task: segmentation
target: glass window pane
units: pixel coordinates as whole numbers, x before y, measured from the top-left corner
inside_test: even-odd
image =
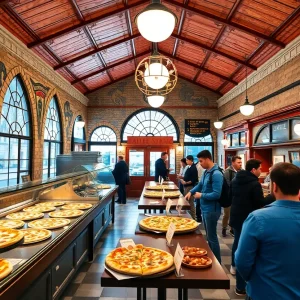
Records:
[[[25,160],[20,160],[20,170],[25,171],[25,170],[29,170],[29,160],[27,159]]]
[[[259,134],[259,135],[256,141],[256,144],[267,143],[271,142],[270,141],[269,126],[266,126]]]
[[[129,175],[132,176],[144,176],[144,152],[142,151],[129,150]]]
[[[170,163],[169,168],[172,169],[174,169],[170,171],[170,174],[175,174],[176,169],[175,160],[175,149],[170,149],[170,153],[169,162]]]
[[[29,155],[30,148],[29,150],[30,142],[27,140],[21,140],[20,158],[21,159],[29,159],[30,153]]]
[[[292,139],[300,139],[300,120],[298,119],[294,119],[296,120],[292,120],[291,128],[292,134]]]
[[[91,137],[91,141],[106,142],[116,142],[117,140],[115,132],[110,128],[106,126],[101,126],[94,130],[94,131]]]
[[[198,161],[197,155],[200,151],[204,150],[208,150],[209,151],[213,154],[212,150],[212,146],[184,146],[184,157],[186,157],[188,155],[193,155],[194,159],[194,163],[197,163]]]
[[[91,151],[97,151],[101,152],[102,157],[102,161],[105,166],[110,167],[113,169],[116,163],[116,146],[112,145],[92,145],[91,147]]]
[[[150,154],[150,176],[155,176],[155,164],[156,160],[160,158],[161,156],[161,151],[151,151]]]
[[[18,139],[12,138],[10,138],[10,140],[9,155],[10,159],[18,159]]]
[[[61,139],[61,132],[60,128],[61,128],[59,113],[57,102],[57,100],[53,97],[51,100],[47,113],[47,117],[44,135],[44,139],[51,140],[60,141]]]
[[[73,134],[74,138],[83,139],[84,139],[84,126],[83,128],[79,127],[78,126],[76,120],[74,124],[74,129]]]

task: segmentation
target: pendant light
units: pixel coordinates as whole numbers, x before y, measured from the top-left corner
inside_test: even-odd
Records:
[[[79,115],[76,119],[76,126],[79,128],[83,128],[85,125],[85,123],[81,115]]]
[[[300,135],[300,124],[296,124],[294,127],[294,131],[299,137]]]
[[[164,96],[156,95],[152,96],[149,96],[147,97],[149,105],[155,108],[157,108],[161,106],[164,102],[165,98]]]
[[[247,116],[251,115],[254,111],[254,106],[249,103],[247,93],[247,66],[246,68],[246,91],[245,89],[246,93],[245,102],[241,107],[240,105],[240,111],[243,115]]]
[[[166,40],[172,33],[178,20],[176,15],[165,6],[160,3],[160,0],[152,0],[152,3],[147,6],[144,10],[135,16],[135,22],[137,25],[139,31],[144,38],[149,41],[154,42],[160,42]]]
[[[222,138],[221,143],[223,146],[227,146],[228,144],[228,140],[227,139],[223,139]]]
[[[216,119],[218,120],[214,122],[214,126],[217,130],[218,129],[222,128],[223,124],[223,122],[219,120],[219,118]]]

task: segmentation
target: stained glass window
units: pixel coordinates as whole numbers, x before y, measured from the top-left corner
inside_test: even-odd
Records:
[[[50,102],[47,113],[46,124],[45,122],[44,143],[43,166],[43,179],[46,179],[50,177],[56,176],[56,156],[61,153],[62,136],[61,135],[61,123],[57,100],[54,96]]]
[[[31,122],[30,113],[26,91],[19,76],[15,76],[11,82],[5,94],[0,119],[0,187],[4,187],[22,183],[22,176],[27,175],[31,175],[31,163],[30,159],[31,155]]]
[[[94,131],[91,136],[91,141],[94,142],[117,142],[117,138],[115,132],[110,128],[106,126],[101,126],[94,130]]]
[[[174,142],[178,142],[178,132],[175,125],[173,120],[166,114],[160,111],[156,110],[144,110],[139,112],[130,118],[125,125],[122,135],[122,141],[127,141],[127,136],[172,136]]]

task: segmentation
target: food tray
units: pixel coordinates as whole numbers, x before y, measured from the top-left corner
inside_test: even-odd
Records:
[[[198,266],[190,265],[186,263],[185,264],[182,260],[182,265],[185,267],[193,269],[203,269],[208,268],[212,266],[212,261],[209,257],[205,257],[209,259],[210,263],[211,264],[205,265],[200,265]],[[190,257],[194,257],[196,256],[192,256]]]

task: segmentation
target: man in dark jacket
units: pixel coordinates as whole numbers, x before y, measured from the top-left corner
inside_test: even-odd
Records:
[[[159,182],[159,176],[161,176],[165,181],[167,177],[169,172],[172,169],[168,169],[166,166],[166,162],[168,159],[168,153],[166,152],[162,152],[161,154],[161,158],[157,159],[155,163],[155,181],[158,182]]]
[[[261,185],[258,180],[261,173],[261,161],[255,159],[251,159],[246,162],[245,170],[239,171],[231,182],[230,191],[230,196],[232,200],[230,219],[230,225],[234,231],[234,242],[232,248],[232,260],[231,273],[236,273],[236,289],[235,291],[237,295],[245,295],[246,284],[240,275],[238,271],[235,270],[235,264],[234,255],[237,248],[241,233],[243,223],[251,212],[264,206],[264,198]]]
[[[129,171],[128,165],[126,163],[123,158],[123,156],[118,156],[118,161],[113,171],[112,172],[115,179],[116,183],[118,186],[118,199],[115,203],[126,204],[126,178]]]

